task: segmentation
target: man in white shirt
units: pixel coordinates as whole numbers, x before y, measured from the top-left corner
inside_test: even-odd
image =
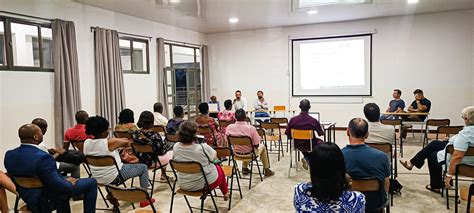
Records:
[[[369,131],[368,138],[364,141],[367,143],[387,143],[394,144],[395,138],[395,129],[393,126],[380,123],[380,109],[377,104],[373,103],[369,103],[364,106],[364,112],[365,116],[369,122],[368,121],[369,126],[368,133]]]
[[[242,109],[247,110],[247,101],[246,99],[242,97],[240,89],[235,92],[235,97],[236,97],[233,101],[234,109],[235,111],[239,109]]]
[[[269,119],[264,119],[266,120],[262,121],[262,119],[256,119],[259,118],[263,117],[265,118],[269,118],[270,116],[268,112],[267,113],[268,107],[268,103],[263,96],[264,95],[263,91],[258,91],[257,94],[257,98],[254,102],[255,115],[256,121],[260,123],[262,122],[269,122]]]
[[[154,104],[154,113],[153,111],[154,117],[154,125],[161,125],[166,127],[167,123],[168,123],[168,119],[162,115],[163,111],[163,107],[162,103],[158,102]]]

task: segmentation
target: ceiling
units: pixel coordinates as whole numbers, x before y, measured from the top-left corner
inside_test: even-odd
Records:
[[[255,29],[286,26],[330,22],[344,21],[380,17],[407,15],[438,12],[470,9],[474,8],[474,0],[421,0],[416,4],[407,4],[407,0],[374,0],[370,3],[362,4],[331,5],[314,8],[319,12],[314,15],[308,15],[305,10],[295,10],[292,6],[292,0],[73,0],[76,2],[98,7],[117,12],[203,33],[211,33]],[[239,17],[239,22],[231,25],[227,20],[231,17]]]

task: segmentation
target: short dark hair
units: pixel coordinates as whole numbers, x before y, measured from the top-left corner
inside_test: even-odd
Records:
[[[394,91],[396,91],[400,96],[402,93],[403,92],[399,89],[394,89]]]
[[[41,118],[35,118],[31,123],[36,125],[41,129],[43,136],[46,132],[48,127],[47,121],[45,119]]]
[[[158,102],[154,104],[153,109],[154,107],[154,112],[163,113],[163,107],[162,103]]]
[[[417,89],[412,93],[416,95],[417,94],[423,94],[423,91],[421,89]]]
[[[348,127],[350,135],[354,138],[364,138],[368,133],[368,122],[361,118],[353,118],[349,123]]]
[[[140,115],[138,120],[137,125],[139,128],[143,128],[147,129],[153,127],[154,123],[154,116],[152,112],[148,111],[143,111]]]
[[[203,114],[208,114],[209,110],[209,105],[205,102],[203,102],[199,104],[198,108],[200,113]]]
[[[380,115],[380,109],[377,104],[373,103],[369,103],[364,106],[364,111],[365,117],[366,117],[368,121],[373,122],[379,121]]]
[[[182,106],[175,106],[173,109],[173,111],[176,117],[180,117],[183,116],[184,112],[184,110]]]
[[[86,134],[94,136],[95,139],[100,138],[100,134],[101,134],[108,130],[109,126],[109,122],[104,117],[98,116],[93,116],[88,119],[86,123]]]
[[[263,93],[261,94],[265,93],[261,90],[260,90],[256,92],[259,93]]]
[[[226,110],[231,110],[232,108],[232,100],[228,99],[226,101],[225,99],[224,106]]]
[[[304,99],[300,101],[300,103],[299,107],[302,111],[309,112],[309,110],[311,107],[310,101],[306,99]]]
[[[118,121],[119,119],[119,124],[135,123],[134,122],[134,114],[132,110],[127,108],[123,110],[119,113]]]
[[[246,113],[244,109],[238,109],[237,111],[236,109],[235,115],[234,115],[237,121],[245,121],[246,117]]]
[[[326,162],[324,163],[311,163],[310,166],[311,188],[310,187],[311,196],[322,202],[328,203],[332,201],[338,201],[343,192],[347,190],[349,185],[346,178],[346,173],[344,157],[338,145],[334,143],[323,143],[315,147],[314,151],[310,153],[310,162]]]
[[[240,90],[236,90],[235,93],[239,92],[240,93],[242,92]]]
[[[87,112],[83,110],[79,110],[81,111],[77,111],[75,115],[75,119],[78,124],[84,124],[86,123],[88,118],[89,118],[89,116]]]
[[[196,139],[197,127],[198,129],[197,124],[191,121],[184,121],[180,126],[177,134],[180,141],[181,142],[187,144],[194,142]]]

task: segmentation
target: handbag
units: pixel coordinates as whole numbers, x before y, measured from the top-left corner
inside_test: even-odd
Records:
[[[79,165],[84,162],[85,162],[85,158],[84,154],[79,151],[73,150],[67,150],[63,153],[65,154],[59,155],[56,159],[56,161],[61,162],[70,163],[75,165]]]

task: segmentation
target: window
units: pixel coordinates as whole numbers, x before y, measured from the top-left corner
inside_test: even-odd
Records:
[[[145,74],[149,73],[149,52],[148,50],[149,46],[148,40],[139,39],[135,38],[127,37],[121,37],[119,41],[122,69],[126,73],[132,73]]]
[[[200,56],[199,47],[192,47],[169,43],[165,43],[165,61],[166,67],[187,68],[200,68]]]
[[[0,69],[9,70],[40,71],[53,71],[53,52],[52,31],[49,24],[41,24],[15,18],[5,17],[0,17]]]

